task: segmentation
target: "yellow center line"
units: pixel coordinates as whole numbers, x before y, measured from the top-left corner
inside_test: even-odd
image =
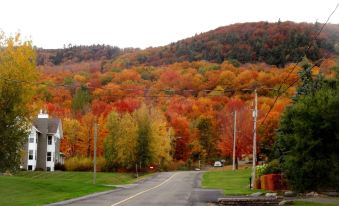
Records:
[[[123,200],[113,204],[113,205],[110,206],[116,206],[131,199],[136,197],[142,194],[155,189],[161,186],[169,181],[175,176],[179,173],[176,173],[174,174],[168,178],[168,179],[156,186],[143,191],[138,193]]]

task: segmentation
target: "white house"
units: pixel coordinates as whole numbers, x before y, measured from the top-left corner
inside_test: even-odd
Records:
[[[28,139],[27,144],[25,148],[25,153],[22,164],[24,169],[31,170],[37,170],[54,171],[55,165],[57,163],[63,163],[63,156],[60,152],[60,142],[63,137],[63,132],[62,127],[61,120],[56,118],[49,118],[49,115],[45,112],[40,111],[38,118],[34,120]]]

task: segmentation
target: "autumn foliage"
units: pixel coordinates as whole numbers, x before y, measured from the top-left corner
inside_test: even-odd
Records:
[[[269,153],[274,142],[280,116],[296,91],[297,84],[292,86],[275,102],[276,90],[284,89],[298,81],[298,72],[302,67],[291,62],[296,62],[303,52],[287,57],[279,56],[283,50],[286,54],[305,47],[304,42],[293,46],[285,41],[292,42],[297,38],[308,41],[312,34],[315,25],[286,22],[273,24],[260,22],[256,23],[239,24],[220,28],[164,47],[141,50],[119,51],[109,47],[103,47],[105,52],[89,53],[97,47],[73,47],[60,51],[44,51],[43,58],[49,62],[38,66],[45,84],[39,85],[36,97],[52,116],[62,118],[65,137],[62,141],[61,150],[68,157],[80,156],[90,158],[93,154],[94,123],[98,123],[98,144],[97,155],[106,157],[112,167],[132,168],[137,164],[141,165],[162,164],[171,160],[184,162],[202,160],[210,161],[228,157],[232,154],[233,132],[233,114],[237,111],[237,143],[236,154],[239,159],[252,154],[253,118],[253,89],[258,88],[258,150],[262,158]],[[329,76],[336,75],[332,69],[337,63],[332,59],[326,59],[314,71]],[[328,48],[312,46],[308,54],[310,63],[332,49],[328,44]],[[332,41],[327,32],[315,44]],[[87,58],[76,61],[78,51],[86,51]],[[145,147],[141,149],[142,141],[148,141]],[[66,50],[73,54],[69,57],[64,54]],[[53,61],[59,61],[58,65],[53,65]],[[267,62],[265,63],[247,63],[249,62]],[[61,60],[55,59],[59,55]]]
[[[264,88],[278,88],[284,78],[289,74],[289,79],[282,85],[287,85],[296,80],[299,66],[290,74],[293,64],[281,69],[263,64],[243,65],[237,68],[227,61],[221,64],[211,63],[204,61],[188,62],[171,64],[160,68],[151,68],[143,66],[139,66],[117,72],[108,71],[101,74],[100,67],[89,70],[84,69],[75,73],[70,72],[66,66],[61,69],[43,68],[42,76],[51,83],[49,87],[43,87],[44,91],[38,95],[51,115],[63,118],[64,136],[61,149],[67,157],[80,156],[93,157],[93,130],[95,122],[99,122],[98,131],[98,148],[97,153],[100,157],[105,154],[105,141],[114,129],[108,125],[110,115],[114,112],[122,125],[137,125],[137,118],[134,113],[144,105],[153,111],[151,120],[163,125],[159,135],[168,137],[171,149],[161,155],[166,159],[169,154],[173,160],[194,161],[201,159],[210,160],[216,158],[226,157],[232,155],[233,127],[233,114],[236,110],[238,114],[237,127],[237,154],[239,158],[251,154],[253,122],[252,116],[253,102],[253,91],[242,91],[242,89],[252,89],[259,86],[263,89],[258,89],[259,99],[259,123],[273,103],[274,91]],[[291,88],[289,92],[279,99],[265,121],[265,127],[260,127],[258,135],[260,149],[266,150],[273,144],[275,132],[281,114],[295,90]],[[132,131],[133,126],[129,126],[120,132],[125,134],[126,141],[133,136],[137,135],[137,130]],[[137,161],[136,156],[131,163],[120,163],[116,165],[132,168],[133,162]],[[68,81],[72,84],[63,86],[54,86]],[[154,117],[154,111],[164,117]],[[152,162],[158,162],[163,160],[153,158]],[[129,152],[134,149],[124,149]],[[99,82],[92,85],[91,82]],[[162,143],[154,141],[158,144]]]

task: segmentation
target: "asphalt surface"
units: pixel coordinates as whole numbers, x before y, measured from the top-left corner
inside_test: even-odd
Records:
[[[188,171],[186,172],[166,172],[160,173],[142,182],[135,184],[123,186],[121,188],[108,192],[103,193],[99,195],[90,196],[83,198],[70,200],[53,204],[51,205],[84,206],[153,206],[157,205],[166,206],[199,206],[206,205],[210,202],[216,202],[219,197],[223,197],[223,192],[219,190],[201,189],[200,186],[202,172],[198,171]]]

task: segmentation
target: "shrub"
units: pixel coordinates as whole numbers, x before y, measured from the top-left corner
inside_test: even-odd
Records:
[[[262,164],[264,165],[260,165],[256,166],[256,175],[259,177],[265,174],[266,169],[268,165],[266,164]]]
[[[54,167],[55,170],[65,171],[65,165],[60,163],[56,163]]]
[[[266,167],[264,172],[266,172],[263,174],[278,174],[282,172],[282,170],[280,164],[278,160],[272,160],[272,161],[268,163],[267,167]]]
[[[97,158],[96,164],[97,168],[96,166],[97,171],[101,171],[100,172],[105,170],[106,166],[106,160],[102,157],[98,157],[100,158]]]
[[[266,174],[277,174],[281,173],[282,170],[278,160],[273,160],[267,164],[263,164],[263,165],[256,166],[256,175],[259,177]]]
[[[36,168],[35,171],[44,171],[44,169],[42,168]]]
[[[92,160],[90,158],[82,157],[72,157],[66,160],[65,161],[65,169],[68,171],[89,171],[93,169]]]
[[[179,161],[175,161],[169,162],[165,165],[164,165],[163,169],[166,171],[182,170],[183,170],[187,169],[186,164],[184,161],[180,160]]]

